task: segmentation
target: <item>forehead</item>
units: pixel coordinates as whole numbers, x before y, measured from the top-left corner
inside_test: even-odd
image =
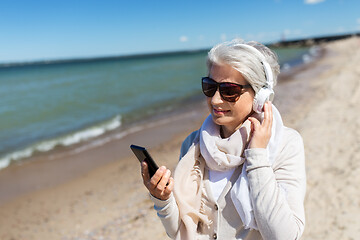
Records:
[[[209,77],[213,79],[218,82],[232,82],[240,84],[247,84],[247,82],[240,72],[239,72],[229,65],[225,64],[213,64],[210,69],[209,73]]]

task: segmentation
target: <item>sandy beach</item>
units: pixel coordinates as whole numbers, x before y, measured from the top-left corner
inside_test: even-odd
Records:
[[[106,144],[78,153],[73,149],[69,149],[67,155],[62,151],[49,155],[38,156],[33,160],[21,165],[14,165],[0,171],[0,240],[33,240],[52,239],[57,240],[104,239],[167,239],[166,234],[142,183],[139,164],[132,155],[128,146],[133,143],[148,146],[151,154],[158,163],[174,169],[177,162],[182,141],[189,133],[199,128],[207,113],[206,105],[202,102],[189,107],[186,112],[160,120],[141,131],[134,131],[125,138],[119,139],[114,138]],[[274,103],[283,114],[284,124],[300,132],[304,140],[306,157],[307,183],[307,192],[305,200],[306,226],[302,239],[357,239],[360,235],[360,192],[357,188],[360,178],[360,121],[359,117],[360,87],[360,38],[350,38],[321,45],[326,50],[322,58],[299,69],[289,76],[275,89],[277,95]]]

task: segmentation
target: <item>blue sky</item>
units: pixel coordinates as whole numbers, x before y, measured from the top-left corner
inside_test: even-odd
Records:
[[[235,37],[240,37],[246,40],[254,40],[266,43],[278,41],[283,37],[290,39],[360,31],[360,0],[354,0],[226,0],[222,1],[202,0],[195,1],[147,0],[112,1],[106,0],[99,1],[87,0],[42,0],[1,0],[0,5],[0,63],[89,57],[110,56],[191,49],[206,48],[224,40],[229,40]]]

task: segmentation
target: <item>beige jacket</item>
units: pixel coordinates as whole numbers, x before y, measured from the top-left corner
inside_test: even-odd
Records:
[[[244,239],[248,240],[257,239],[272,239],[270,240],[282,239],[286,240],[299,239],[304,229],[305,221],[304,207],[303,204],[306,187],[306,183],[304,149],[301,136],[294,130],[289,128],[284,127],[283,139],[280,147],[281,151],[271,167],[268,163],[266,149],[251,149],[245,150],[245,155],[247,163],[247,171],[250,187],[250,196],[253,205],[255,217],[259,231],[256,230],[244,229],[242,222],[231,200],[230,191],[241,171],[241,166],[236,170],[217,201],[213,198],[209,184],[208,175],[208,171],[205,171],[204,180],[203,199],[206,213],[213,223],[208,226],[199,222],[197,232],[196,239]],[[164,201],[151,197],[160,218],[170,239],[175,237],[181,223],[179,216],[179,211],[176,202],[176,200],[172,194],[169,199]],[[180,157],[184,156],[191,145],[197,144],[197,131],[187,137],[182,146]]]

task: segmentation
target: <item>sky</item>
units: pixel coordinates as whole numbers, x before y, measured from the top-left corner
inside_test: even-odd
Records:
[[[248,40],[253,40],[265,43],[275,42],[283,39],[287,40],[328,35],[360,32],[360,0],[225,0],[221,1],[205,0],[183,0],[179,1],[169,0],[130,0],[126,1],[100,0],[0,0],[0,63],[26,62],[77,58],[100,57],[172,51],[200,49],[208,48],[220,42],[238,37]]]

